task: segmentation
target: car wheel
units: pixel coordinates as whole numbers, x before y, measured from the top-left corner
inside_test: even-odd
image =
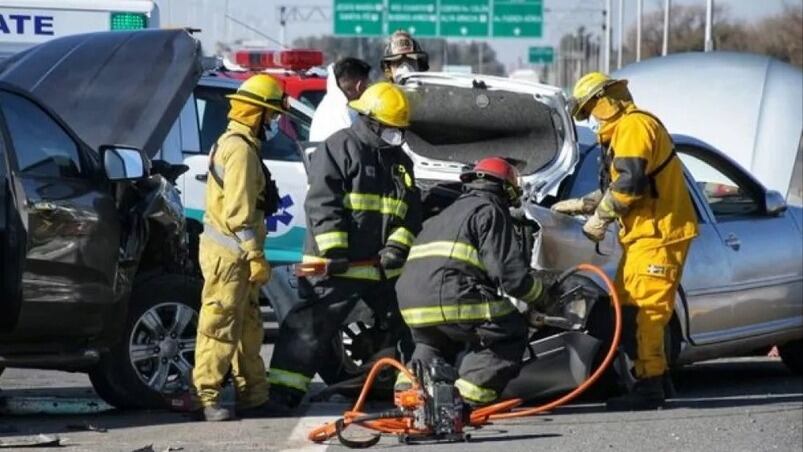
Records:
[[[803,374],[803,339],[800,339],[778,346],[780,356],[784,364],[793,372],[799,375]]]
[[[90,372],[90,379],[98,394],[109,403],[118,408],[148,408],[164,406],[166,396],[186,391],[191,383],[191,374],[194,363],[194,353],[202,284],[197,278],[181,275],[164,275],[146,281],[133,289],[126,326],[122,339],[107,353],[102,356],[100,364]]]

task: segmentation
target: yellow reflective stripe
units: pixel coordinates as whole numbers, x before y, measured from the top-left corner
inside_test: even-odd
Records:
[[[346,232],[338,231],[334,231],[316,235],[315,238],[316,243],[320,252],[324,252],[334,248],[348,248],[348,236]]]
[[[497,399],[497,394],[494,390],[478,386],[461,378],[455,382],[455,386],[458,390],[463,398],[476,403],[488,403]]]
[[[509,314],[516,309],[508,300],[496,300],[496,301],[473,303],[475,304],[464,304],[410,308],[402,309],[401,314],[407,325],[413,327],[467,321],[489,320]]]
[[[412,246],[415,236],[408,229],[403,227],[399,227],[394,230],[390,235],[388,239],[408,247]]]
[[[404,219],[406,215],[408,207],[406,203],[402,200],[373,194],[347,193],[344,199],[344,207],[351,210],[358,211],[376,211],[386,215],[392,215]]]
[[[378,269],[373,266],[351,266],[346,272],[337,274],[332,276],[340,278],[361,279],[365,280],[378,281],[382,278]],[[325,263],[326,259],[317,256],[305,255],[302,258],[302,262],[307,263]],[[385,272],[387,278],[398,276],[401,272],[401,270],[390,270]]]
[[[531,303],[538,299],[541,295],[543,289],[543,285],[541,281],[533,278],[533,283],[527,293],[520,298],[527,303]]]
[[[399,371],[397,374],[397,377],[395,381],[394,386],[405,385],[410,385],[413,383],[412,382],[407,376],[404,372]]]
[[[269,373],[268,380],[269,383],[296,389],[303,392],[307,392],[311,381],[311,378],[299,373],[276,368],[272,368]]]
[[[462,261],[479,268],[484,269],[483,265],[479,259],[479,254],[476,248],[469,244],[459,242],[437,241],[411,247],[408,260],[430,257],[444,257]]]

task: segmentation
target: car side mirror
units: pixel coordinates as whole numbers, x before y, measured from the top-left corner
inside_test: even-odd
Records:
[[[765,195],[765,209],[767,214],[771,216],[776,216],[782,213],[787,210],[787,205],[783,196],[778,192],[774,190],[768,190]]]
[[[140,179],[147,175],[147,161],[141,150],[131,147],[112,145],[102,145],[100,149],[101,156],[107,178],[111,181],[130,181]]]

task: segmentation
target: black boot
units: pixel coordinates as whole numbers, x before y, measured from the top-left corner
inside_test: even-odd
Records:
[[[233,416],[231,410],[221,407],[218,403],[213,405],[205,406],[203,409],[203,420],[210,422],[218,422],[231,420]]]
[[[631,411],[654,410],[663,406],[665,402],[664,381],[663,376],[659,376],[638,380],[630,393],[609,399],[606,404],[607,411]]]

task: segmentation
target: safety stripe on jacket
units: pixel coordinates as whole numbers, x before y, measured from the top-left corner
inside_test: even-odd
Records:
[[[269,372],[268,381],[269,383],[292,388],[306,393],[308,390],[312,379],[302,374],[277,368],[271,368]]]
[[[362,266],[350,266],[346,272],[342,273],[338,273],[331,276],[352,279],[357,279],[375,281],[380,281],[382,276],[379,270],[376,266],[360,265]],[[317,256],[305,255],[302,258],[302,262],[307,263],[324,263],[328,260]],[[395,269],[393,270],[384,270],[385,278],[389,279],[397,277],[401,275],[402,269]]]
[[[331,249],[338,248],[348,248],[348,236],[347,232],[339,231],[332,231],[316,235],[315,236],[315,241],[320,252],[323,253]]]
[[[411,327],[417,327],[459,322],[469,322],[481,320],[491,320],[512,313],[516,309],[509,300],[495,300],[493,301],[481,302],[468,304],[463,301],[459,304],[451,305],[420,307],[401,309],[401,314],[407,325]]]
[[[408,229],[403,227],[399,227],[392,232],[388,238],[388,241],[393,241],[398,243],[407,247],[411,247],[415,239],[414,234]]]
[[[533,283],[527,293],[526,293],[520,298],[527,303],[531,303],[537,300],[541,296],[543,289],[543,285],[541,281],[537,279],[533,278]]]
[[[412,246],[407,260],[411,260],[430,257],[443,257],[458,260],[474,266],[480,269],[485,269],[479,258],[478,250],[470,244],[459,242],[439,241],[435,241],[424,244]]]
[[[491,389],[481,387],[461,378],[455,381],[455,386],[458,390],[463,398],[476,403],[488,403],[496,400],[498,396],[496,391]]]
[[[384,215],[393,215],[401,219],[405,218],[408,208],[407,204],[402,200],[373,194],[351,193],[346,193],[344,200],[344,207],[354,211],[374,211],[379,212]]]

